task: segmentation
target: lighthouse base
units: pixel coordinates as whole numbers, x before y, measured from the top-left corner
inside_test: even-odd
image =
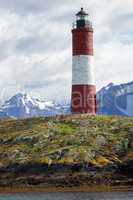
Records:
[[[72,86],[72,90],[71,107],[71,112],[74,114],[84,114],[95,115],[96,113],[96,87],[93,85],[74,85]]]

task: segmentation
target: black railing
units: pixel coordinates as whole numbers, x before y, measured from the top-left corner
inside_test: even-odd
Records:
[[[89,28],[93,29],[92,23],[89,21],[85,21],[84,26],[81,26],[85,28]],[[72,24],[72,28],[74,29],[78,27],[77,23],[78,24],[79,23],[75,22],[73,23]]]

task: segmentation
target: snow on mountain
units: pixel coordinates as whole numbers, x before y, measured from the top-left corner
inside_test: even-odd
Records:
[[[40,101],[39,99],[30,97],[29,95],[20,93],[14,96],[3,104],[0,111],[0,117],[4,116],[5,117],[11,117],[20,118],[38,116],[49,116],[59,114],[65,114],[69,113],[69,106],[67,105],[62,106],[64,105],[57,104],[51,101]]]
[[[98,106],[97,111],[98,114],[117,115],[129,116],[133,116],[133,82],[129,82],[131,83],[122,84],[118,85],[114,85],[113,83],[108,84],[107,86],[102,88],[97,94],[97,102]]]
[[[13,96],[0,107],[0,118],[6,117],[21,118],[37,116],[51,116],[63,114],[70,114],[70,104],[59,104],[55,103],[52,101],[40,101],[39,99],[28,96],[30,95],[20,93]],[[133,82],[132,82],[124,84],[116,85],[112,83],[111,83],[104,87],[99,91],[97,93],[97,114],[110,115],[118,115],[129,116],[133,116]]]

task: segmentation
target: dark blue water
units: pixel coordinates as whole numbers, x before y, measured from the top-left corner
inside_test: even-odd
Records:
[[[0,194],[0,200],[133,200],[133,193],[81,193],[75,192],[77,193],[25,193],[17,194],[19,193],[13,194]]]

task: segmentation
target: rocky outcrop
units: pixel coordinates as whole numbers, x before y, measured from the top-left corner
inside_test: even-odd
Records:
[[[114,185],[121,184],[128,184],[132,185],[133,179],[133,150],[132,146],[133,140],[133,129],[132,131],[133,118],[128,118],[112,116],[99,116],[71,115],[69,116],[60,116],[48,118],[35,118],[19,120],[8,119],[0,121],[0,186],[20,185],[21,186],[34,185],[45,186],[49,185],[64,186],[79,186],[85,184],[110,184]]]

